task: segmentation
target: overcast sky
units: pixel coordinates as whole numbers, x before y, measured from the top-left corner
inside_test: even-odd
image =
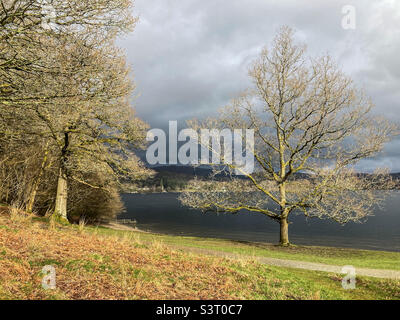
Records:
[[[262,47],[270,43],[280,26],[289,25],[297,30],[297,38],[307,44],[310,55],[332,54],[341,66],[374,100],[377,112],[400,122],[400,0],[394,0],[214,0],[136,0],[134,14],[141,18],[133,33],[121,40],[120,44],[126,49],[128,60],[132,67],[139,97],[134,102],[138,115],[154,128],[167,128],[169,120],[178,120],[183,127],[186,119],[211,115],[251,85],[246,70]],[[362,162],[360,168],[365,171],[370,171],[377,166],[385,166],[400,173],[400,137],[388,145],[383,155],[378,158]],[[342,8],[346,5],[353,5],[356,10],[356,30],[345,30],[342,26]]]

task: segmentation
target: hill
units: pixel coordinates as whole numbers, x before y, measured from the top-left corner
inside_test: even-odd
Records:
[[[133,192],[180,192],[185,190],[190,180],[196,177],[201,180],[207,180],[213,173],[211,168],[204,166],[197,167],[176,165],[168,165],[164,166],[154,166],[150,168],[156,173],[153,177],[145,180],[133,183],[127,183],[123,191],[128,193]],[[215,180],[220,181],[225,181],[232,176],[227,172],[221,172],[214,177]],[[391,175],[396,185],[395,189],[400,189],[400,173],[392,173]],[[294,177],[294,179],[308,179],[312,176],[304,173],[297,173]],[[233,175],[234,178],[242,179],[246,179],[246,177],[238,175]],[[372,174],[359,173],[359,175],[368,177]]]

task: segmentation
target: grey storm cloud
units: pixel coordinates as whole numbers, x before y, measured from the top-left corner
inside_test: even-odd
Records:
[[[324,0],[146,0],[135,0],[134,14],[141,18],[134,32],[120,41],[120,45],[125,48],[137,87],[134,103],[137,113],[153,127],[166,128],[169,120],[178,120],[181,127],[185,125],[185,120],[213,115],[223,106],[251,85],[247,72],[248,67],[264,45],[269,45],[280,26],[288,25],[296,29],[298,41],[306,42],[310,55],[331,54],[339,64],[372,98],[376,105],[374,112],[385,115],[395,121],[400,121],[400,0]],[[388,166],[394,171],[400,171],[400,139],[396,139],[386,147],[382,156],[360,163],[360,169],[369,171],[378,166]],[[342,8],[346,5],[353,5],[356,10],[356,30],[346,30],[342,28]]]

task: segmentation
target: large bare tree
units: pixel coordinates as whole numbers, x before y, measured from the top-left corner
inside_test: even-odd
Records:
[[[222,110],[220,118],[189,122],[192,129],[253,129],[255,134],[254,155],[256,166],[254,173],[245,172],[237,165],[227,162],[220,150],[209,145],[209,141],[199,141],[202,145],[220,158],[224,168],[241,172],[246,179],[233,178],[227,186],[210,181],[206,184],[193,180],[190,191],[181,195],[182,204],[206,211],[236,213],[243,210],[262,214],[280,223],[280,245],[289,245],[288,229],[290,216],[295,212],[302,213],[307,217],[329,218],[341,223],[352,221],[361,221],[372,213],[374,206],[382,200],[384,193],[375,190],[390,188],[390,176],[383,171],[368,176],[355,173],[354,166],[357,162],[380,152],[393,133],[395,128],[384,119],[371,116],[372,103],[337,66],[329,56],[307,58],[305,45],[296,43],[293,30],[283,26],[274,40],[271,48],[265,48],[249,70],[254,86]]]

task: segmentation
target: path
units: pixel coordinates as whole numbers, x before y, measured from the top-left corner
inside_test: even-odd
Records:
[[[253,259],[263,264],[268,265],[282,267],[293,268],[335,273],[342,273],[343,266],[339,266],[317,263],[282,259],[254,256],[249,256],[230,253],[214,250],[190,247],[182,246],[175,246],[167,245],[177,249],[189,252],[215,256],[233,259],[241,259],[246,258]],[[400,271],[379,269],[360,268],[356,267],[356,274],[360,276],[364,276],[391,279],[400,280]]]
[[[262,264],[281,267],[293,268],[334,273],[342,273],[343,266],[339,266],[317,263],[301,261],[282,259],[265,257],[255,256],[249,256],[225,252],[216,250],[174,245],[170,244],[165,244],[168,246],[180,250],[188,252],[196,253],[221,257],[231,259],[254,259]],[[400,280],[400,271],[379,269],[360,268],[356,267],[356,274],[360,276],[366,276],[370,277],[391,279]],[[116,223],[107,224],[107,227],[117,230],[133,231],[138,232],[145,232],[140,230],[127,226]]]

